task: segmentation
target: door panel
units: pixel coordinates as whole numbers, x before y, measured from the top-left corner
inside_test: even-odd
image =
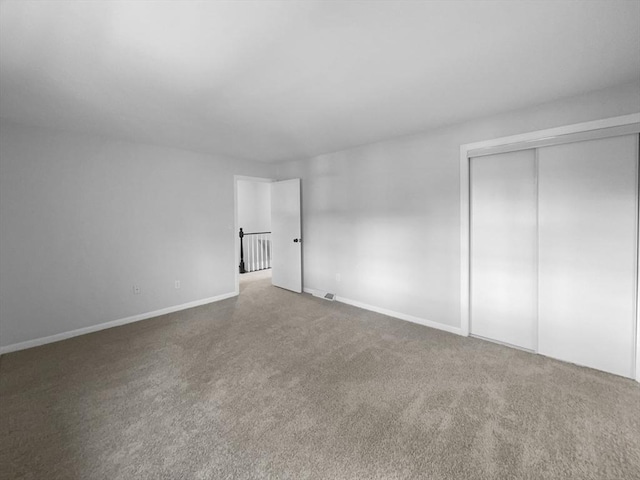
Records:
[[[536,350],[536,292],[537,288],[536,217],[536,162],[534,150],[521,151],[474,158],[470,161],[471,175],[471,334],[527,349]]]
[[[636,134],[539,148],[539,352],[552,357],[625,376],[633,375],[635,331],[637,180],[638,138]]]
[[[300,179],[292,179],[272,183],[271,200],[272,228],[272,284],[276,286],[300,293],[302,289],[301,226]]]

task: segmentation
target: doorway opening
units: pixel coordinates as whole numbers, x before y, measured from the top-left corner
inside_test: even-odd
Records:
[[[239,294],[251,292],[250,285],[255,282],[266,282],[271,283],[271,260],[272,256],[271,227],[271,179],[252,177],[245,177],[235,176],[236,208],[236,290]]]
[[[252,280],[263,281],[270,278],[271,285],[298,293],[302,293],[302,246],[301,225],[301,180],[297,178],[276,181],[264,178],[239,176],[235,175],[234,179],[235,213],[235,274],[236,294],[241,294],[241,287]],[[250,274],[263,271],[262,275]]]

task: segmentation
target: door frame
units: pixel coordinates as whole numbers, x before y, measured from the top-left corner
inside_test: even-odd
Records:
[[[238,238],[239,227],[238,216],[238,181],[247,181],[261,183],[271,183],[275,181],[274,179],[261,177],[256,177],[240,175],[234,175],[233,186],[234,184],[234,229],[233,233],[234,243],[234,260],[233,262],[234,268],[235,295],[239,295],[239,264],[240,250]]]
[[[619,127],[628,127],[632,130],[628,133],[640,133],[640,112],[627,115],[586,122],[472,143],[460,145],[460,243],[461,249],[460,272],[460,298],[461,318],[460,323],[462,335],[469,336],[470,332],[470,184],[470,152],[478,152],[484,150],[488,152],[498,149],[505,152],[531,148],[537,148],[544,145],[563,143],[571,141],[579,134],[592,134],[596,136],[598,130]],[[636,269],[636,317],[635,334],[636,338],[635,359],[635,379],[640,383],[640,282],[638,278],[640,251],[640,237],[637,236]],[[636,219],[636,231],[640,222],[640,218]],[[638,206],[636,212],[640,211]]]

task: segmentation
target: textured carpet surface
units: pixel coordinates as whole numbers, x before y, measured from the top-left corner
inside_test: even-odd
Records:
[[[465,338],[305,295],[297,295],[271,286],[268,277],[243,283],[240,297],[4,356],[0,363],[0,476],[4,479],[399,479],[640,479],[640,387],[639,383],[471,338]]]

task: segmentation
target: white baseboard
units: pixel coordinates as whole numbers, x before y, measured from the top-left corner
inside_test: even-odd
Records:
[[[406,314],[374,306],[357,301],[342,297],[336,295],[335,301],[351,305],[362,309],[371,311],[392,317],[440,330],[455,334],[465,336],[463,331],[460,327],[455,327]],[[304,288],[304,292],[319,297],[324,297],[326,292],[310,288]]]
[[[318,297],[323,298],[327,292],[321,291],[316,289],[308,288],[304,287],[303,290],[304,293],[308,293],[314,296]]]
[[[237,291],[194,301],[132,316],[90,326],[70,331],[0,347],[0,355],[47,344],[86,334],[143,320],[187,309],[227,299],[238,295]]]

